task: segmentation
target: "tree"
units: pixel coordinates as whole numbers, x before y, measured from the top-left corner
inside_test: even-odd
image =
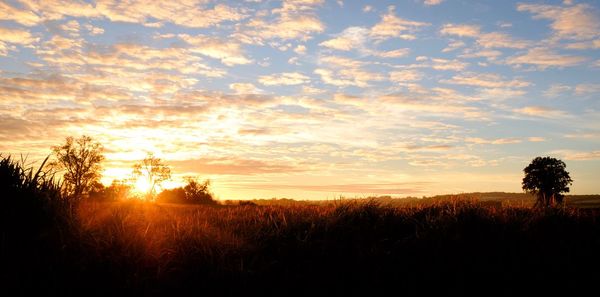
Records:
[[[195,178],[191,177],[186,178],[187,182],[184,189],[186,195],[186,199],[189,203],[206,204],[216,204],[216,202],[213,198],[211,193],[209,192],[210,180],[206,180],[202,183],[198,182]]]
[[[172,189],[166,189],[159,193],[156,200],[160,202],[194,204],[217,204],[208,189],[210,185],[210,181],[206,180],[203,182],[198,182],[196,178],[190,177],[186,178],[187,183],[185,186]]]
[[[55,160],[49,164],[60,172],[64,170],[63,179],[63,191],[67,196],[79,199],[87,195],[95,184],[98,182],[101,176],[101,164],[104,159],[102,154],[103,146],[98,142],[93,141],[91,137],[83,135],[79,138],[67,137],[63,145],[52,147],[53,153]]]
[[[536,157],[524,170],[525,176],[522,182],[522,187],[527,193],[531,193],[537,196],[536,206],[541,207],[550,207],[562,203],[564,197],[561,193],[570,191],[569,186],[572,182],[568,172],[565,170],[566,166],[563,161],[550,157]]]
[[[136,179],[142,179],[146,183],[147,187],[147,198],[152,201],[155,196],[156,192],[156,188],[160,186],[163,182],[171,178],[171,172],[169,166],[163,163],[160,158],[156,158],[152,153],[148,153],[146,158],[134,165],[133,170],[133,174]]]

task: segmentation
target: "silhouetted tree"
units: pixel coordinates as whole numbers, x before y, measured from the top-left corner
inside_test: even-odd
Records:
[[[97,200],[112,201],[119,200],[123,200],[129,197],[131,191],[132,185],[128,184],[126,180],[120,180],[114,179],[110,186],[106,187],[101,184],[94,188],[90,193],[90,198]]]
[[[156,187],[158,187],[165,181],[171,179],[171,171],[168,165],[163,163],[160,158],[156,158],[152,153],[148,153],[146,158],[139,163],[135,164],[133,168],[133,174],[135,178],[143,178],[148,185],[149,186],[147,196],[151,201],[155,196],[156,192]]]
[[[176,187],[178,188],[169,189],[165,189],[158,194],[156,199],[158,202],[165,203],[186,203],[186,195],[185,190],[181,187]]]
[[[186,178],[187,182],[186,186],[170,189],[166,189],[157,195],[157,201],[160,202],[175,203],[198,204],[217,204],[209,190],[210,182],[208,179],[203,182],[199,182],[194,178],[190,177]]]
[[[213,198],[211,193],[209,192],[210,180],[206,180],[202,183],[198,182],[195,178],[191,177],[187,177],[187,183],[184,188],[186,196],[186,200],[190,203],[207,204],[214,204],[216,203]]]
[[[550,157],[536,157],[524,170],[525,176],[522,182],[522,187],[527,193],[531,193],[537,196],[536,206],[541,207],[550,207],[562,203],[564,197],[561,193],[570,191],[569,186],[572,182],[568,172],[565,170],[566,166],[563,161]]]
[[[60,172],[64,170],[63,179],[63,190],[66,195],[70,197],[81,198],[89,193],[100,178],[101,162],[105,159],[102,154],[103,148],[99,142],[95,142],[91,137],[83,135],[79,138],[67,137],[63,145],[52,147],[53,153],[55,160],[49,164]]]

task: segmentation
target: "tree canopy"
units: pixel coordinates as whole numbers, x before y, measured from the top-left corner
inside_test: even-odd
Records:
[[[80,198],[88,194],[94,185],[101,178],[101,164],[104,159],[102,152],[104,147],[99,143],[95,141],[89,136],[84,135],[79,138],[67,137],[64,144],[52,147],[53,154],[55,158],[50,164],[60,172],[64,171],[63,176],[63,191],[70,197]]]
[[[171,178],[171,172],[170,167],[162,162],[160,158],[155,157],[152,153],[148,153],[146,157],[138,163],[133,166],[133,174],[135,178],[141,179],[146,183],[147,187],[147,191],[146,196],[151,200],[155,197],[156,193],[156,188],[160,186],[163,182]]]
[[[572,184],[572,180],[566,170],[566,166],[564,162],[558,159],[550,157],[536,157],[524,170],[525,176],[522,182],[522,187],[526,192],[531,193],[537,196],[536,205],[540,207],[550,207],[563,202],[563,194],[570,191],[569,185]]]

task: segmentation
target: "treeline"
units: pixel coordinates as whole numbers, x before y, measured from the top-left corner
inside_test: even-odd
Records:
[[[99,183],[89,192],[88,199],[92,201],[105,202],[111,202],[122,201],[130,199],[148,200],[152,200],[159,203],[201,204],[216,205],[217,201],[210,189],[210,179],[200,182],[192,178],[187,178],[186,185],[170,189],[164,189],[154,196],[150,196],[146,193],[134,193],[132,185],[122,181],[115,181],[109,186],[105,186]]]

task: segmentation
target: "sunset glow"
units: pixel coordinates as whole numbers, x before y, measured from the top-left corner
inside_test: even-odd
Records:
[[[563,159],[574,180],[571,194],[599,193],[600,138],[600,4],[596,1],[478,1],[476,5],[468,1],[335,1],[313,0],[258,1],[144,1],[116,1],[0,0],[0,152],[40,160],[68,136],[89,135],[104,145],[103,184],[131,177],[132,165],[151,152],[171,166],[173,179],[161,185],[165,188],[183,185],[186,175],[211,180],[212,190],[219,199],[281,198],[318,199],[388,195],[411,196],[480,191],[520,192],[524,167],[536,156],[552,156]],[[139,178],[134,189],[147,193],[149,185]]]

